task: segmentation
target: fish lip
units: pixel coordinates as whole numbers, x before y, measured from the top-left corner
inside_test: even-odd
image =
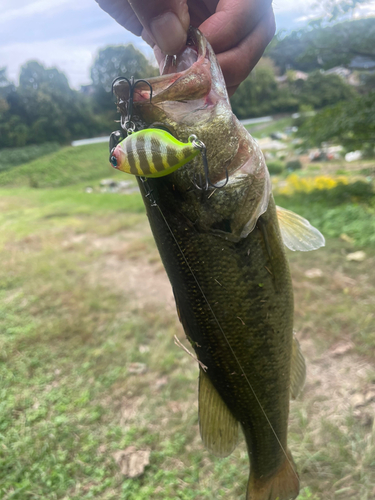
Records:
[[[205,38],[198,29],[190,27],[188,31],[187,42],[185,49],[178,56],[165,56],[161,70],[161,76],[146,79],[152,88],[152,95],[150,104],[150,89],[147,84],[141,81],[137,84],[134,91],[133,100],[135,107],[145,105],[156,104],[167,101],[171,101],[194,100],[208,95],[211,89],[211,81],[212,81],[210,69],[211,65],[210,56],[210,52],[207,48],[207,43]],[[127,104],[129,97],[129,86],[125,79],[119,78],[113,85],[113,92],[117,98],[117,105],[122,115],[127,117]]]

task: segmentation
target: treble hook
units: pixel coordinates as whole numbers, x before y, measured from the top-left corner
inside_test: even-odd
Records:
[[[207,191],[210,187],[217,189],[223,188],[227,185],[229,178],[228,171],[229,170],[225,169],[226,179],[224,184],[220,185],[216,185],[212,183],[209,176],[209,172],[207,159],[206,152],[206,146],[201,140],[197,139],[197,136],[193,134],[189,138],[189,142],[191,142],[193,146],[201,151],[201,154],[203,163],[205,178],[205,184],[202,188],[202,182],[201,174],[199,174],[199,185],[196,181],[196,177],[195,175],[193,183],[196,188],[202,191],[205,190]]]
[[[126,119],[121,118],[121,127],[127,131],[128,133],[132,133],[135,129],[135,125],[132,121],[134,92],[136,87],[139,83],[145,83],[150,89],[150,104],[152,97],[152,87],[150,83],[146,80],[142,79],[134,80],[134,76],[131,76],[130,81],[128,78],[119,76],[112,83],[112,95],[113,93],[113,89],[114,85],[117,81],[124,80],[128,83],[129,87],[129,96],[127,106],[127,111],[128,113]]]

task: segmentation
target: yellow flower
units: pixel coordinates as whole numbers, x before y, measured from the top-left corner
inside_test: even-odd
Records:
[[[284,181],[279,184],[278,194],[291,195],[297,192],[306,193],[316,190],[327,190],[332,189],[339,185],[348,185],[348,180],[345,176],[335,177],[325,176],[325,175],[313,177],[300,177],[295,173],[288,176]]]

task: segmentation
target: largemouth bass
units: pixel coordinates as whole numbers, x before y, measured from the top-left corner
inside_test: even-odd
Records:
[[[164,143],[152,142],[143,134],[131,136],[125,146],[118,146],[111,157],[114,165],[121,169],[126,154],[129,172],[148,177],[139,181],[152,231],[164,265],[172,285],[180,320],[200,363],[199,388],[199,425],[204,444],[215,454],[222,457],[231,454],[237,443],[239,425],[245,437],[250,461],[250,472],[246,500],[287,500],[297,498],[299,490],[299,479],[287,441],[287,432],[290,395],[297,395],[303,384],[305,373],[304,361],[293,335],[293,294],[290,274],[283,243],[294,249],[306,250],[320,247],[325,240],[307,221],[290,212],[276,209],[271,192],[271,183],[263,155],[257,144],[232,113],[221,71],[211,47],[197,29],[190,29],[186,48],[180,56],[166,57],[161,76],[147,80],[152,88],[151,100],[149,86],[140,82],[134,94],[134,121],[138,128],[161,128],[186,145],[192,135],[204,143],[210,181],[205,190],[199,180],[203,170],[201,155],[196,155],[180,168],[165,176],[155,176],[156,165],[167,168],[176,153]],[[130,86],[120,79],[113,85],[120,110],[125,120]],[[282,221],[282,235],[277,219]]]

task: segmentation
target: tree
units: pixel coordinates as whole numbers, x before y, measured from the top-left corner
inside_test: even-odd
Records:
[[[54,92],[64,92],[68,93],[71,92],[68,81],[64,73],[60,72],[55,68],[45,68],[43,65],[36,61],[28,61],[22,66],[19,81],[19,87],[22,89],[32,90],[36,91],[44,88]]]
[[[135,79],[151,77],[157,75],[157,70],[149,64],[145,56],[132,45],[109,46],[99,51],[98,55],[91,69],[91,76],[93,84],[96,88],[102,88],[107,92],[111,92],[112,83],[114,79],[120,76],[124,76],[129,78],[133,75]]]
[[[375,18],[368,18],[351,21],[347,21],[323,28],[318,29],[314,32],[310,32],[307,37],[309,44],[307,49],[301,58],[304,62],[315,60],[325,69],[337,66],[356,67],[356,61],[366,59],[364,60],[373,61],[375,67]]]
[[[298,70],[308,72],[318,69],[320,66],[319,62],[314,58],[305,59],[301,57],[308,49],[309,41],[306,28],[301,30],[294,31],[289,34],[283,31],[277,33],[267,48],[265,54],[274,61],[274,63],[278,68],[281,74],[283,74],[289,69]]]
[[[364,96],[357,96],[350,101],[337,103],[335,106],[325,108],[314,116],[305,121],[305,122],[298,132],[311,145],[319,145],[325,141],[334,141],[343,144],[348,150],[359,149],[374,153],[375,142],[375,90]]]
[[[288,88],[280,88],[275,78],[275,71],[271,59],[263,58],[245,81],[241,84],[236,92],[231,99],[232,108],[237,117],[241,119],[245,118],[262,116],[273,113],[294,111],[298,109],[298,102],[290,93]]]
[[[15,90],[15,87],[13,83],[8,80],[6,67],[2,67],[4,68],[0,68],[0,99],[6,99],[6,98],[9,94],[11,92]]]
[[[338,103],[339,102],[353,99],[356,95],[356,91],[351,86],[347,84],[343,78],[335,74],[325,74],[320,71],[316,71],[311,73],[306,80],[299,79],[291,82],[289,84],[292,93],[299,101],[300,105],[310,106],[315,109],[321,108]]]
[[[109,46],[100,50],[91,69],[91,77],[95,91],[94,95],[95,111],[99,113],[107,113],[107,118],[109,117],[112,122],[116,116],[116,107],[114,104],[114,100],[111,95],[112,83],[115,78],[122,76],[129,78],[132,76],[136,79],[146,78],[158,75],[157,69],[150,65],[145,56],[132,45]]]
[[[21,69],[19,86],[6,92],[5,102],[7,106],[1,106],[1,97],[0,101],[0,147],[11,147],[53,141],[63,143],[70,142],[73,138],[85,137],[96,133],[98,126],[94,116],[83,96],[70,88],[66,76],[55,68],[47,68],[35,61],[28,61]],[[7,86],[4,71],[0,75],[0,96]]]
[[[14,86],[8,79],[6,73],[7,71],[5,67],[0,68],[0,122],[6,113],[9,109],[9,105],[7,101],[8,95],[14,90]]]
[[[282,72],[289,68],[307,71],[320,68],[327,69],[337,66],[352,66],[364,59],[375,63],[375,18],[367,18],[333,24],[325,23],[321,20],[312,22],[308,27],[290,34],[279,33],[271,44],[266,53],[268,57],[272,58]]]

